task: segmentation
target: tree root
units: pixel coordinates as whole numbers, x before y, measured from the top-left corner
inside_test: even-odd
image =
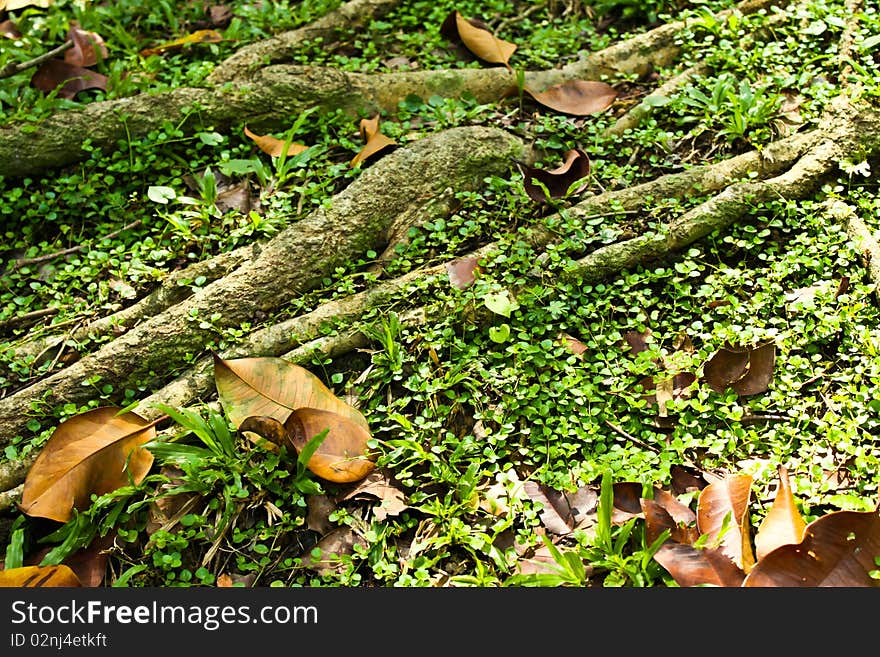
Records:
[[[316,105],[329,110],[342,109],[355,115],[396,110],[398,103],[409,95],[457,97],[468,91],[480,102],[496,102],[516,89],[516,74],[504,67],[474,68],[377,74],[360,74],[318,67],[283,65],[264,66],[242,78],[234,76],[220,86],[201,88],[179,88],[166,93],[148,94],[90,104],[77,111],[70,110],[46,118],[35,131],[32,125],[0,128],[0,177],[24,176],[77,161],[84,155],[79,146],[88,139],[97,148],[112,148],[117,141],[148,133],[169,121],[186,131],[193,131],[200,120],[223,130],[246,121],[254,130],[278,130],[288,118]],[[667,24],[620,42],[559,69],[525,72],[525,85],[538,90],[567,80],[615,78],[641,74],[670,65],[681,51],[675,36],[695,21],[687,20]],[[744,14],[772,7],[785,7],[787,1],[747,0],[735,8]],[[249,71],[259,48],[255,45],[248,55],[235,62]],[[297,39],[287,38],[279,50],[270,47],[270,59],[280,52],[288,52]],[[225,79],[222,64],[214,73],[216,79]],[[734,10],[719,12],[720,19]]]
[[[157,314],[193,295],[192,281],[202,276],[209,283],[221,278],[255,255],[255,246],[249,245],[213,257],[168,274],[152,292],[133,304],[107,316],[98,318],[63,335],[58,334],[25,339],[17,344],[4,345],[2,350],[9,350],[18,359],[32,362],[33,368],[41,365],[43,356],[63,343],[74,348],[80,343],[111,335],[117,337],[147,318]]]
[[[150,318],[72,365],[0,400],[0,445],[6,444],[23,429],[35,406],[82,402],[94,394],[87,382],[99,380],[117,389],[155,383],[185,364],[187,354],[201,354],[209,344],[221,338],[223,330],[253,323],[257,313],[270,314],[290,301],[291,297],[320,285],[325,276],[371,249],[381,249],[391,224],[400,215],[429,218],[441,210],[434,201],[447,187],[463,190],[478,188],[485,176],[508,171],[511,161],[523,157],[523,144],[506,132],[492,127],[456,128],[429,136],[391,153],[361,173],[357,179],[333,198],[333,202],[279,233],[261,248],[259,255],[165,311]],[[394,189],[394,194],[383,194],[386,189]]]

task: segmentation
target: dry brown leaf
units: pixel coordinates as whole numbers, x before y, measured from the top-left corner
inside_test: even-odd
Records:
[[[377,498],[381,503],[373,508],[373,515],[376,520],[383,521],[389,516],[396,516],[408,508],[404,494],[400,489],[393,485],[385,472],[374,471],[359,483],[354,489],[344,496],[345,500],[367,496]]]
[[[576,356],[581,357],[588,349],[587,345],[578,339],[566,333],[562,332],[557,336],[558,338],[566,348]]]
[[[307,512],[307,526],[310,530],[314,531],[323,536],[330,532],[336,526],[329,521],[329,515],[337,509],[337,504],[330,496],[313,494],[306,497]]]
[[[681,587],[688,587],[708,585],[720,587],[740,587],[745,576],[743,572],[722,550],[710,548],[698,549],[690,545],[666,541],[654,555],[653,559],[666,569]]]
[[[875,509],[867,512],[843,511],[832,512],[806,525],[802,542],[781,546],[764,556],[748,574],[742,586],[749,587],[880,587],[880,581],[870,575],[879,568],[875,560],[880,553],[880,513]]]
[[[302,451],[311,439],[327,429],[327,434],[307,463],[308,469],[321,478],[338,483],[347,483],[361,480],[375,469],[375,456],[369,455],[368,442],[371,438],[370,432],[361,425],[350,418],[331,411],[314,408],[298,408],[291,413],[284,425],[290,440],[298,452]]]
[[[109,52],[102,37],[96,33],[81,29],[78,22],[71,20],[68,38],[73,42],[73,46],[64,52],[64,61],[73,66],[84,67],[93,66],[108,57]]]
[[[532,500],[541,504],[542,508],[538,515],[547,531],[560,535],[566,535],[578,528],[585,526],[589,521],[591,513],[595,512],[598,502],[598,495],[595,489],[588,485],[581,486],[576,492],[560,492],[533,481],[526,481],[523,485],[523,490]]]
[[[372,156],[389,147],[396,145],[395,141],[379,131],[379,115],[377,114],[371,118],[361,120],[359,129],[361,137],[365,142],[364,146],[355,156],[350,162],[350,167],[354,167],[359,165]]]
[[[486,23],[477,19],[465,19],[458,11],[453,11],[446,18],[440,28],[440,33],[451,41],[460,41],[474,56],[488,63],[502,64],[509,68],[509,60],[517,48],[517,45],[500,39],[494,36]]]
[[[12,20],[8,19],[0,22],[0,36],[14,40],[19,38],[23,35],[18,30],[16,24]]]
[[[152,467],[153,455],[142,446],[156,435],[155,424],[132,412],[120,413],[121,409],[114,407],[101,407],[72,417],[59,424],[32,465],[25,480],[20,507],[25,514],[65,522],[70,519],[74,508],[84,510],[90,506],[92,494],[101,495],[127,485],[132,481],[136,484],[142,481]]]
[[[446,263],[446,270],[450,281],[453,286],[458,289],[465,289],[474,283],[477,274],[479,270],[478,265],[478,259],[475,257],[467,257]]]
[[[795,544],[800,543],[803,538],[806,524],[797,507],[791,488],[787,470],[780,466],[778,470],[779,482],[774,501],[755,535],[756,556],[759,562],[766,555],[782,545]]]
[[[79,579],[72,569],[65,565],[55,565],[51,566],[26,566],[0,571],[0,587],[25,587],[29,588],[52,587],[81,587],[82,585]]]
[[[211,23],[215,27],[223,29],[227,27],[234,16],[233,10],[229,7],[225,5],[215,5],[207,8],[207,13]]]
[[[141,50],[139,54],[142,56],[147,56],[166,53],[167,52],[177,50],[189,45],[205,43],[215,43],[223,41],[223,36],[218,31],[210,29],[204,29],[154,47]]]
[[[48,93],[58,89],[57,95],[61,98],[74,99],[80,92],[92,89],[107,91],[108,77],[87,68],[72,65],[61,59],[50,59],[41,65],[33,75],[30,81],[31,86],[41,91]]]
[[[578,116],[586,116],[601,112],[609,108],[617,97],[618,93],[611,85],[598,81],[573,80],[549,87],[540,92],[526,87],[522,90],[527,93],[538,103],[548,108],[567,114]]]
[[[749,573],[755,562],[751,546],[748,508],[751,490],[752,479],[751,475],[730,475],[719,482],[713,483],[701,490],[697,504],[697,527],[700,533],[707,535],[709,545],[719,541],[719,548],[745,573]]]
[[[293,156],[308,150],[309,146],[294,142],[290,143],[285,151],[285,140],[277,138],[271,135],[256,135],[245,125],[243,129],[245,135],[255,142],[260,150],[272,157],[279,157],[286,152],[287,157]]]
[[[742,346],[728,344],[716,351],[704,366],[704,378],[709,386],[716,392],[721,393],[731,387],[738,396],[748,396],[762,393],[767,390],[773,378],[776,352],[775,342],[771,341],[757,346]]]
[[[520,164],[526,194],[533,200],[537,202],[546,202],[552,199],[558,199],[582,193],[588,186],[588,178],[590,171],[590,160],[586,153],[579,149],[570,149],[564,155],[564,163],[551,170],[542,169]],[[541,185],[547,188],[546,194]]]

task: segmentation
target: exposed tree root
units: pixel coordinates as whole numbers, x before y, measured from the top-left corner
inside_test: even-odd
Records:
[[[77,111],[69,111],[46,118],[34,132],[32,125],[0,128],[0,176],[23,176],[74,162],[83,156],[79,146],[87,139],[98,148],[112,147],[118,141],[145,134],[168,121],[192,131],[200,120],[222,130],[246,121],[256,130],[279,129],[290,117],[314,106],[330,109],[344,109],[356,116],[361,112],[394,111],[400,101],[409,95],[457,97],[468,91],[480,102],[495,102],[516,88],[516,74],[504,67],[474,68],[377,74],[360,74],[318,67],[269,64],[243,77],[232,77],[224,85],[201,88],[179,88],[162,94],[144,95],[90,104]],[[624,41],[558,69],[525,72],[525,84],[536,90],[571,79],[598,79],[643,74],[653,69],[670,65],[681,51],[674,38],[693,21],[672,22]],[[751,0],[736,6],[744,14],[773,6],[784,7],[787,1]],[[253,59],[249,55],[236,62],[249,70]],[[223,79],[223,65],[215,73],[216,79]],[[281,51],[291,46],[290,39]]]
[[[2,350],[10,350],[19,360],[31,360],[36,368],[42,363],[42,356],[62,344],[75,348],[78,343],[111,335],[116,337],[147,318],[157,314],[193,295],[192,281],[203,276],[208,283],[221,278],[250,258],[256,256],[255,247],[249,245],[213,257],[168,274],[154,290],[135,303],[109,315],[91,321],[62,335],[50,335],[24,339],[20,342],[4,345]]]
[[[474,127],[453,129],[427,137],[392,153],[367,169],[328,205],[287,228],[263,245],[258,255],[169,309],[150,318],[70,366],[0,400],[0,445],[8,443],[25,425],[35,406],[65,402],[78,403],[93,395],[86,381],[95,377],[117,389],[158,382],[184,365],[187,354],[199,354],[226,329],[253,323],[257,313],[271,314],[295,296],[319,285],[335,268],[363,255],[367,250],[383,248],[390,227],[399,216],[428,218],[446,213],[435,201],[447,187],[464,190],[477,188],[487,174],[507,172],[511,160],[523,157],[522,144],[506,132],[495,128]]]

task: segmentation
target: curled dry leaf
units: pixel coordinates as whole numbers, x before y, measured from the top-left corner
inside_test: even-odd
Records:
[[[50,59],[39,67],[31,78],[30,85],[39,90],[48,93],[58,89],[57,96],[67,99],[74,99],[78,93],[89,89],[107,90],[108,78],[101,74],[86,68],[70,64],[61,59]]]
[[[378,114],[369,119],[361,119],[359,129],[361,138],[365,141],[364,147],[357,153],[350,163],[350,167],[354,167],[359,165],[372,156],[389,147],[396,145],[395,141],[379,131],[379,116]]]
[[[731,387],[738,396],[746,396],[759,394],[767,390],[773,378],[776,350],[775,343],[771,341],[757,346],[740,346],[728,344],[717,351],[704,366],[704,378],[709,386],[716,392],[721,393]]]
[[[553,169],[547,170],[520,164],[526,194],[533,200],[537,202],[546,202],[550,199],[557,199],[581,193],[587,188],[588,184],[587,180],[590,172],[590,160],[586,153],[579,149],[572,149],[565,152],[563,164]],[[546,193],[542,187],[546,187]]]
[[[697,527],[700,533],[707,535],[709,543],[720,540],[719,548],[740,568],[746,573],[753,567],[755,560],[752,552],[748,509],[752,480],[751,475],[731,475],[718,482],[710,484],[699,492],[697,507]]]
[[[84,510],[91,505],[91,494],[102,495],[127,485],[132,481],[137,484],[143,480],[152,466],[153,454],[142,446],[156,436],[155,424],[132,412],[120,413],[121,409],[114,407],[101,407],[72,417],[59,424],[32,465],[25,480],[20,507],[25,514],[65,522],[70,519],[74,508]]]
[[[533,98],[536,102],[548,108],[567,114],[578,116],[586,116],[601,112],[609,108],[618,96],[618,92],[610,85],[599,81],[573,80],[549,87],[540,92],[527,87],[522,90]]]
[[[595,512],[598,502],[598,495],[593,487],[585,485],[573,492],[563,492],[557,491],[533,481],[526,481],[523,485],[524,492],[534,501],[539,503],[543,506],[539,516],[544,526],[548,531],[558,535],[566,535],[578,528],[585,526],[589,521],[591,513]]]
[[[375,469],[375,457],[369,455],[368,442],[371,438],[370,432],[351,418],[329,411],[313,408],[298,408],[291,413],[284,425],[290,440],[298,452],[302,452],[308,442],[323,431],[327,430],[326,436],[308,461],[307,466],[315,475],[332,482],[345,483],[361,480]]]
[[[83,30],[76,21],[70,21],[69,38],[73,43],[73,47],[64,52],[64,61],[73,66],[84,67],[94,66],[100,61],[106,59],[109,53],[102,37],[94,32]]]
[[[440,28],[440,34],[452,41],[460,41],[474,56],[488,63],[502,64],[510,68],[508,61],[517,49],[517,45],[495,37],[486,23],[478,19],[469,19],[462,17],[458,11],[453,11],[446,18]]]
[[[81,587],[82,585],[78,577],[71,568],[65,565],[54,565],[52,566],[27,566],[5,570],[0,570],[0,587],[25,587],[29,588],[52,587]]]
[[[14,39],[21,38],[22,34],[18,30],[16,24],[12,20],[8,19],[0,22],[0,36],[7,38]]]
[[[166,52],[178,50],[189,45],[205,43],[215,43],[223,41],[223,37],[218,31],[209,29],[199,30],[183,37],[159,45],[154,47],[141,50],[139,54],[143,56],[162,54]]]
[[[646,526],[646,540],[651,545],[665,530],[669,530],[669,540],[679,544],[692,545],[699,537],[695,524],[695,516],[688,507],[681,505],[689,513],[685,516],[674,517],[668,506],[658,500],[641,498],[640,503]]]
[[[742,586],[749,587],[880,587],[880,581],[870,575],[877,570],[876,558],[880,553],[880,512],[875,509],[867,512],[847,511],[832,512],[815,520],[806,526],[802,541],[796,544],[783,545],[765,555],[748,574]]]
[[[698,549],[690,545],[666,541],[653,556],[653,559],[663,566],[681,587],[688,587],[708,585],[720,587],[740,587],[744,579],[744,572],[719,548],[708,548]]]
[[[270,135],[258,135],[249,130],[247,126],[244,126],[243,130],[246,136],[255,142],[261,151],[273,157],[279,157],[285,153],[287,157],[293,156],[308,150],[308,146],[294,142],[289,143],[285,152],[285,140],[280,139]]]
[[[759,562],[765,556],[780,546],[800,543],[803,538],[806,524],[797,507],[791,488],[787,470],[781,466],[778,470],[779,483],[773,503],[756,533],[755,538],[756,555]]]
[[[313,494],[306,497],[307,512],[307,527],[322,536],[330,532],[336,526],[329,519],[329,515],[337,509],[337,504],[330,496]]]
[[[478,265],[478,259],[475,257],[467,257],[446,263],[446,270],[451,284],[458,289],[465,289],[474,283],[477,274],[479,270]]]
[[[644,331],[638,331],[632,330],[623,332],[623,339],[625,347],[630,355],[634,356],[648,349],[648,345],[649,339],[652,334],[651,328]]]
[[[373,515],[376,520],[383,521],[386,517],[399,515],[403,511],[408,508],[403,491],[392,484],[386,473],[382,472],[372,472],[350,492],[344,496],[345,500],[360,498],[365,496],[376,498],[381,502],[373,508]]]

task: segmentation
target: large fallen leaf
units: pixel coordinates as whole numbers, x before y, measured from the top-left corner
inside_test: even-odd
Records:
[[[653,559],[663,566],[681,587],[703,586],[707,585],[721,587],[740,587],[744,578],[744,572],[721,550],[716,548],[698,549],[690,545],[666,541],[654,555]]]
[[[381,133],[379,129],[379,114],[369,119],[361,119],[359,126],[360,137],[364,140],[365,144],[362,149],[358,152],[350,162],[350,167],[356,167],[367,159],[381,151],[397,144],[394,140]]]
[[[285,152],[285,140],[277,138],[271,135],[258,135],[249,130],[247,126],[244,126],[243,130],[246,135],[257,144],[261,151],[273,157],[280,157],[284,152],[289,157],[303,152],[309,148],[308,146],[294,142],[289,143]]]
[[[803,538],[806,524],[798,509],[791,490],[788,474],[785,468],[780,467],[778,471],[779,482],[774,501],[755,535],[756,556],[759,561],[775,549],[784,545],[800,543]]]
[[[523,91],[533,98],[536,102],[548,108],[567,114],[579,116],[585,116],[599,113],[609,108],[617,97],[618,93],[611,85],[598,81],[572,80],[557,85],[551,86],[541,91],[536,91],[528,87],[524,87]]]
[[[731,387],[738,396],[746,396],[758,394],[767,390],[773,377],[776,349],[773,341],[758,346],[743,346],[727,344],[713,354],[704,366],[704,378],[709,386],[716,392],[721,393]]]
[[[878,570],[876,560],[880,553],[880,513],[876,510],[866,512],[846,511],[832,512],[815,520],[806,526],[803,539],[800,543],[781,546],[764,556],[746,577],[743,586],[752,587],[879,587],[880,581],[869,574]]]
[[[558,167],[551,169],[542,169],[520,164],[525,192],[531,199],[537,202],[546,202],[552,199],[558,199],[583,192],[588,186],[588,178],[590,171],[590,160],[586,153],[579,149],[570,149],[564,155],[564,162]]]
[[[171,51],[178,50],[189,45],[205,43],[215,43],[223,41],[223,36],[218,31],[210,29],[204,29],[154,47],[141,50],[139,54],[145,56],[160,54]]]
[[[54,565],[52,566],[27,566],[0,571],[0,587],[26,587],[30,588],[47,587],[82,587],[80,580],[71,568],[65,565]]]
[[[508,61],[517,49],[517,45],[500,39],[494,36],[486,23],[477,19],[466,19],[457,11],[453,11],[446,18],[440,28],[440,34],[452,41],[460,41],[473,55],[482,60],[489,63],[502,64],[510,68]]]
[[[748,475],[731,475],[702,489],[699,495],[697,505],[697,527],[700,533],[707,536],[709,545],[717,542],[720,549],[740,568],[746,573],[750,571],[755,561],[751,546],[748,506],[751,491],[752,477]]]
[[[329,411],[347,417],[368,431],[370,426],[360,411],[335,396],[320,379],[306,369],[278,357],[258,357],[225,360],[214,354],[214,375],[220,402],[231,422],[238,428],[243,420],[251,416],[270,416],[283,424],[294,409],[309,408]]]
[[[370,455],[367,444],[371,437],[370,431],[349,417],[330,411],[314,408],[298,408],[291,413],[284,425],[290,440],[298,453],[302,452],[308,442],[313,438],[326,430],[327,434],[309,460],[306,465],[314,474],[329,481],[345,483],[361,480],[375,469],[375,457]]]
[[[101,495],[132,483],[137,484],[145,478],[153,463],[153,454],[142,446],[156,436],[155,424],[132,412],[119,413],[121,409],[114,407],[102,407],[76,415],[61,423],[52,434],[28,472],[24,485],[20,509],[28,515],[65,522],[71,518],[73,509],[84,510],[90,506],[92,494]]]
[[[74,66],[85,67],[94,66],[100,61],[106,59],[109,53],[102,37],[94,32],[83,30],[76,21],[71,21],[68,37],[73,43],[73,47],[64,52],[64,61]]]
[[[70,64],[61,59],[50,59],[41,65],[32,76],[30,83],[36,89],[48,93],[58,89],[57,96],[67,99],[74,99],[79,92],[92,89],[107,90],[108,78],[101,74],[86,68]]]

